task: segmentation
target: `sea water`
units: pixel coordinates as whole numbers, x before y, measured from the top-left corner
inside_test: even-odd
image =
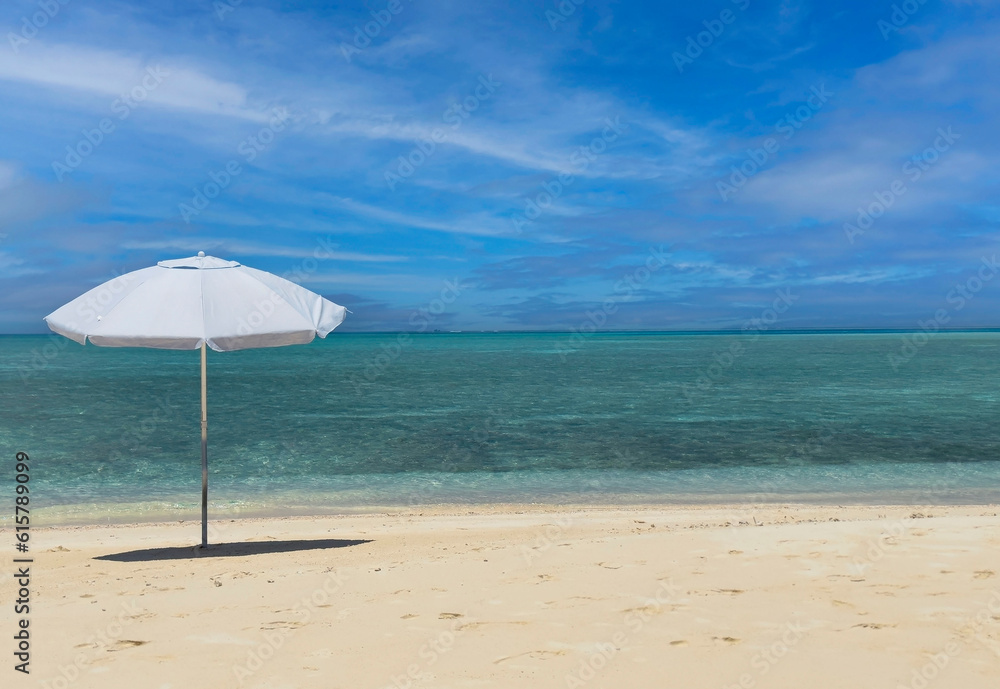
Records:
[[[268,514],[344,512],[421,504],[533,503],[588,504],[787,501],[906,503],[1000,503],[1000,332],[917,333],[693,334],[611,333],[333,334],[310,345],[208,354],[210,496],[213,513]],[[199,352],[87,347],[53,336],[0,336],[0,450],[11,471],[16,451],[30,455],[32,504],[53,522],[172,517],[197,519],[201,491]]]

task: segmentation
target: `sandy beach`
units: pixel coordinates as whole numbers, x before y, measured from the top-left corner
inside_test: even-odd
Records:
[[[995,507],[899,507],[739,506],[628,508],[503,507],[439,508],[403,513],[237,520],[214,523],[212,540],[220,544],[204,554],[191,547],[199,539],[199,522],[36,529],[32,538],[31,593],[31,682],[44,687],[145,687],[158,689],[246,687],[641,687],[964,687],[995,687],[1000,668],[1000,511]]]

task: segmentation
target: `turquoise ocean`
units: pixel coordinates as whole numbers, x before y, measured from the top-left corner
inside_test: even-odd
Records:
[[[209,454],[211,511],[217,516],[338,513],[435,504],[532,503],[558,504],[818,502],[822,503],[1000,503],[1000,332],[696,334],[604,333],[581,336],[547,333],[333,334],[307,346],[209,354]],[[0,449],[13,485],[14,455],[20,450],[30,455],[32,508],[50,523],[200,518],[200,385],[198,352],[100,348],[48,336],[0,336]]]

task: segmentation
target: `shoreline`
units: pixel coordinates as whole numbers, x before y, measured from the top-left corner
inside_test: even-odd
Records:
[[[257,504],[209,504],[209,520],[238,520],[301,519],[372,515],[398,516],[416,513],[439,514],[494,514],[532,512],[647,510],[701,510],[722,509],[746,511],[789,507],[799,509],[841,509],[882,507],[891,510],[918,507],[926,509],[997,507],[1000,501],[955,500],[927,501],[907,501],[908,493],[900,491],[897,500],[872,500],[870,496],[842,495],[790,496],[754,494],[745,500],[713,500],[708,496],[666,496],[660,501],[640,500],[635,502],[615,501],[612,494],[605,500],[554,502],[547,501],[394,503],[342,505],[319,508],[315,505],[288,506],[279,508]],[[200,505],[195,503],[135,502],[136,503],[74,504],[37,508],[33,511],[34,528],[55,528],[92,525],[163,524],[200,520]],[[12,518],[3,516],[0,520],[0,529],[14,523]]]
[[[880,508],[904,510],[909,508],[942,509],[1000,508],[1000,502],[902,502],[868,501],[858,497],[855,502],[848,501],[757,499],[745,501],[677,501],[624,503],[620,502],[494,502],[488,503],[468,502],[366,505],[346,506],[327,512],[299,512],[297,507],[284,514],[258,513],[240,513],[237,508],[231,512],[209,504],[210,521],[214,510],[219,518],[259,521],[291,519],[317,519],[359,516],[412,516],[416,514],[439,515],[487,515],[517,513],[590,512],[657,511],[766,510],[787,508],[824,510],[835,509],[871,509]],[[198,520],[186,518],[111,522],[113,524],[168,524]],[[60,528],[64,526],[88,526],[88,524],[54,524],[39,528]],[[181,508],[193,514],[200,507],[192,503]],[[37,516],[55,508],[45,507],[32,512]],[[148,503],[124,503],[132,507]],[[100,526],[106,522],[95,522],[92,526]]]
[[[527,470],[515,472],[415,472],[345,475],[297,486],[277,475],[266,488],[216,477],[210,481],[209,512],[219,518],[343,514],[361,514],[423,508],[537,504],[561,508],[593,506],[661,507],[728,504],[773,505],[790,503],[808,505],[967,505],[1000,504],[1000,460],[971,463],[801,466],[793,467],[714,467],[652,471],[565,470],[555,471]],[[152,495],[124,486],[93,491],[40,483],[33,484],[33,513],[41,523],[60,524],[170,521],[200,516],[200,487],[169,487]],[[68,496],[61,504],[44,505],[43,496]],[[12,517],[0,516],[0,526],[11,523]]]

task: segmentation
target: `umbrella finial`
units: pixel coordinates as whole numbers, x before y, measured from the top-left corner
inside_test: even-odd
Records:
[[[200,259],[201,258],[205,257],[205,252],[203,251],[199,251],[197,255]]]

